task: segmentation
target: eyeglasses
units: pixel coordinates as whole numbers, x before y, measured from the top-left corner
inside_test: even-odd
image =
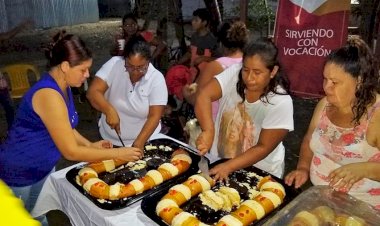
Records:
[[[140,73],[146,73],[147,69],[148,69],[149,63],[145,64],[147,65],[141,66],[139,66],[135,67],[137,66],[128,65],[128,63],[126,63],[125,66],[126,71],[128,71],[130,73],[134,71],[136,71]]]
[[[124,28],[133,28],[137,27],[137,24],[125,24],[121,26]]]

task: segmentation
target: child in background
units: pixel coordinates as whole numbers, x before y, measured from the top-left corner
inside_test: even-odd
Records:
[[[169,93],[171,95],[176,99],[176,101],[182,105],[181,110],[182,112],[180,117],[185,121],[194,117],[193,107],[184,101],[182,93],[185,86],[189,85],[195,81],[200,71],[204,69],[207,63],[211,61],[217,56],[218,43],[216,38],[210,31],[209,26],[211,19],[211,15],[206,8],[199,8],[193,12],[192,27],[194,32],[191,38],[191,42],[189,50],[176,64],[178,64],[169,69],[166,75],[166,81]],[[187,66],[191,66],[188,69]]]
[[[242,50],[246,43],[248,39],[249,32],[244,23],[240,21],[236,21],[234,22],[227,22],[223,24],[218,33],[218,38],[221,45],[220,47],[223,56],[216,59],[208,63],[204,69],[201,72],[194,83],[191,85],[186,85],[183,89],[182,93],[187,102],[194,105],[197,91],[205,87],[207,83],[211,80],[217,75],[222,72],[227,68],[232,65],[241,62],[243,54]],[[213,112],[213,119],[215,120],[218,109],[218,102],[214,101],[212,110]]]
[[[190,61],[190,67],[197,67],[200,71],[205,64],[202,63],[211,61],[217,54],[217,50],[218,46],[216,37],[210,32],[209,26],[211,19],[211,15],[209,11],[205,8],[199,8],[193,12],[192,24],[192,28],[194,32],[191,38],[191,42],[189,51],[176,63],[179,64],[186,64]]]

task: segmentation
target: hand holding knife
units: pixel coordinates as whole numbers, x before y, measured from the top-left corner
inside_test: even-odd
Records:
[[[124,142],[123,142],[121,137],[117,131],[115,130],[116,133],[118,137],[120,142],[121,142],[122,146],[125,147],[125,146]]]

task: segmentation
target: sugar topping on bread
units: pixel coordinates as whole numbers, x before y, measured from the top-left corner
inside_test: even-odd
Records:
[[[178,205],[174,200],[170,199],[163,199],[159,201],[156,207],[156,211],[157,215],[164,209],[166,208],[173,207],[178,207]]]
[[[174,155],[173,160],[180,160],[188,162],[190,165],[192,162],[192,160],[190,156],[186,154],[179,154],[175,156]]]
[[[177,175],[178,175],[179,172],[177,167],[176,167],[171,163],[165,163],[161,165],[158,167],[166,170],[169,172],[170,172],[171,176],[173,177]]]
[[[206,191],[210,189],[211,188],[210,183],[208,180],[203,177],[199,175],[194,175],[189,178],[190,179],[195,180],[199,182],[200,183],[202,187],[202,191]]]
[[[160,184],[163,182],[163,178],[160,172],[156,170],[149,170],[146,175],[153,179],[155,183],[155,185],[159,185]]]

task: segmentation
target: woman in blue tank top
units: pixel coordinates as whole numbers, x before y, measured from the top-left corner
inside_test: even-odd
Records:
[[[111,159],[118,159],[130,161],[135,161],[142,157],[142,150],[130,147],[117,149],[113,149],[110,142],[104,140],[92,143],[78,133],[75,127],[78,123],[78,115],[75,108],[70,87],[80,87],[89,75],[89,69],[92,63],[91,53],[82,40],[75,35],[67,34],[63,31],[54,36],[52,46],[46,53],[50,68],[49,72],[43,74],[42,78],[25,94],[20,104],[14,123],[9,132],[8,138],[0,147],[0,179],[6,182],[12,189],[17,197],[21,197],[28,211],[31,211],[46,178],[54,168],[61,155],[69,160],[90,162]]]

